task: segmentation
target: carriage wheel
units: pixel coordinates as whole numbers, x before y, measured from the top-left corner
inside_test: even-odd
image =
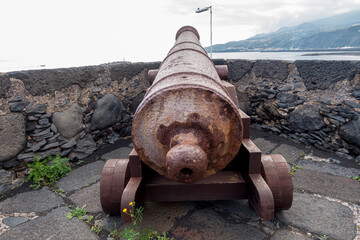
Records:
[[[263,155],[261,161],[262,165],[261,166],[261,174],[264,179],[270,188],[273,194],[275,207],[275,210],[285,210],[290,208],[292,204],[293,194],[293,190],[292,179],[288,167],[286,160],[282,156],[278,154],[273,154],[271,155]]]
[[[100,198],[101,204],[103,211],[107,214],[120,214],[120,208],[121,200],[124,189],[129,181],[130,177],[129,159],[109,159],[106,163],[103,169],[102,174],[100,186]]]

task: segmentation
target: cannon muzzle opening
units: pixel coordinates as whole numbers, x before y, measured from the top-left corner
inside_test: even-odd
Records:
[[[196,182],[201,179],[205,175],[207,167],[208,160],[206,154],[198,145],[190,144],[179,144],[170,149],[166,156],[166,164],[167,170],[172,180],[179,182],[186,183],[192,183]]]

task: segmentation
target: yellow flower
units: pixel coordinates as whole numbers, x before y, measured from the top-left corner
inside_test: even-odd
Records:
[[[129,204],[131,207],[134,203],[135,202],[130,202]]]
[[[127,212],[127,208],[124,208],[123,211],[124,213]]]

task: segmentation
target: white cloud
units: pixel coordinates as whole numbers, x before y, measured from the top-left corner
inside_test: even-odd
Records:
[[[177,30],[184,25],[192,25],[197,28],[201,36],[201,43],[205,46],[209,46],[209,11],[197,15],[195,11],[197,7],[213,6],[213,44],[248,38],[258,33],[273,31],[283,26],[288,26],[360,8],[360,0],[274,0],[270,1],[262,0],[226,0],[184,0],[180,1],[170,0],[159,0],[147,1],[133,0],[129,1],[119,0],[51,0],[1,0],[0,5],[1,12],[0,19],[0,27],[2,34],[0,38],[0,59],[37,58],[47,59],[51,58],[66,61],[76,60],[85,61],[92,59],[103,61],[129,60],[134,61],[162,60],[174,43],[174,37]]]

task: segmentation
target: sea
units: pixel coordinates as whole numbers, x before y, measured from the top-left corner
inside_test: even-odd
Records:
[[[126,61],[135,62],[143,62],[162,61],[166,56],[149,56],[145,58],[130,59],[118,58],[114,57],[108,58],[105,57],[99,58],[95,56],[81,59],[77,58],[63,59],[45,59],[29,58],[5,60],[0,59],[0,72],[6,72],[39,69],[50,69],[59,68],[76,67],[96,65],[114,62]],[[287,61],[306,60],[315,60],[338,61],[360,61],[360,51],[335,51],[323,52],[325,51],[318,52],[314,51],[308,52],[293,51],[289,52],[280,52],[235,52],[215,53],[211,54],[213,59],[227,59],[264,60],[283,60]],[[140,54],[137,56],[145,56]]]

